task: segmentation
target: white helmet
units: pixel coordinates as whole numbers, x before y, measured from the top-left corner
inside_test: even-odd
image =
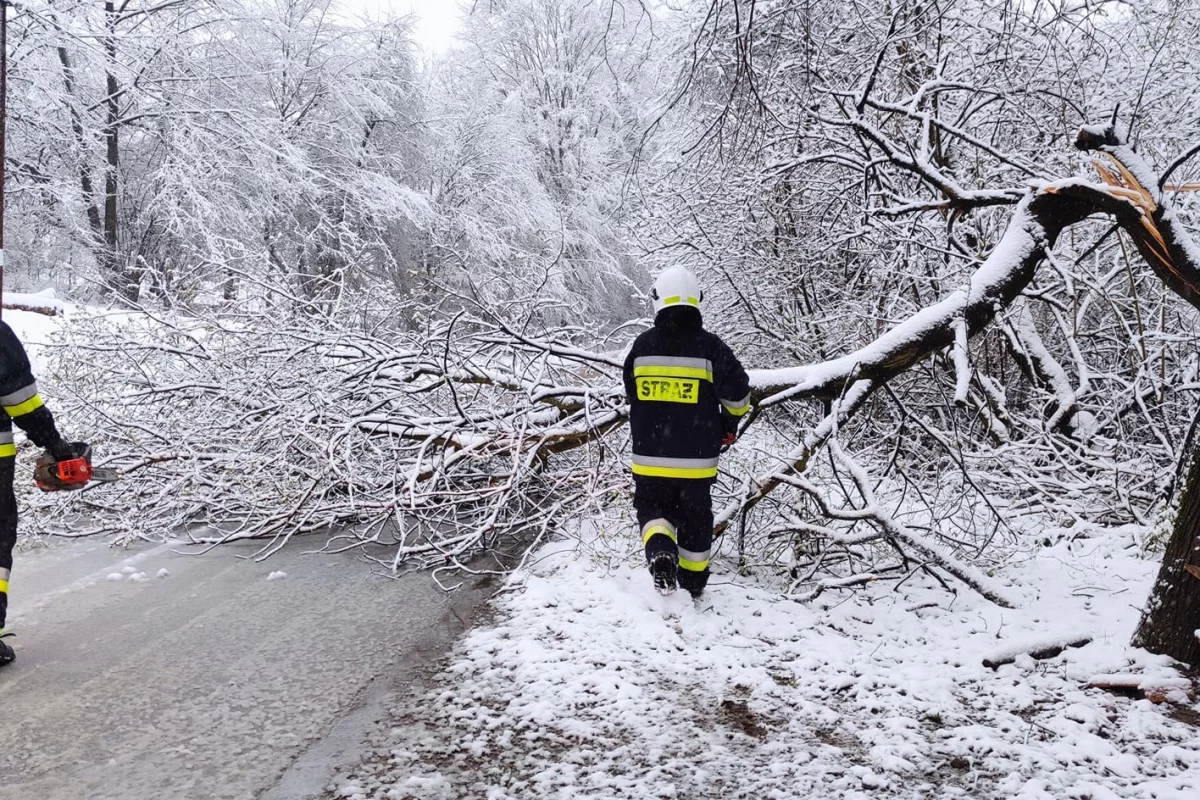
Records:
[[[664,308],[675,305],[689,305],[698,308],[703,297],[698,281],[693,273],[682,267],[671,267],[661,273],[655,281],[651,293],[654,309],[656,314]]]

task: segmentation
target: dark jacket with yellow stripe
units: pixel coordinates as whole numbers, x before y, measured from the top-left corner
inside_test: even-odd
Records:
[[[634,474],[643,476],[675,478],[710,479],[715,478],[723,433],[736,431],[738,419],[750,409],[749,382],[746,372],[727,345],[714,334],[703,329],[699,310],[686,306],[671,306],[657,313],[654,328],[637,337],[624,365],[625,392],[630,404]]]
[[[44,405],[32,374],[29,360],[22,344],[8,325],[0,320],[0,457],[10,457],[15,455],[11,423],[16,422],[36,446],[52,451],[61,448],[65,443],[57,430],[51,413]]]

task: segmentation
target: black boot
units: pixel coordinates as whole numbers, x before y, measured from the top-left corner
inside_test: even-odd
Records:
[[[650,559],[649,566],[652,575],[655,588],[660,594],[669,595],[677,589],[677,567],[676,558],[670,553],[661,552],[656,554]]]
[[[679,588],[683,589],[689,592],[693,600],[700,600],[703,594],[708,581],[709,575],[709,571],[698,572],[687,570],[680,570],[677,580]]]
[[[13,650],[3,639],[3,635],[0,635],[0,668],[15,661],[15,654]]]

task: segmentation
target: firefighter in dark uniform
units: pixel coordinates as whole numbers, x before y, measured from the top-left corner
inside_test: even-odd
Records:
[[[14,490],[14,470],[16,451],[13,434],[13,423],[18,424],[34,444],[44,449],[57,461],[73,458],[74,449],[58,432],[51,414],[42,401],[32,374],[29,359],[21,343],[9,326],[0,319],[0,636],[2,638],[6,621],[8,586],[17,531],[17,506]],[[0,638],[0,666],[11,663],[15,657],[12,649]]]
[[[727,345],[719,337],[703,328],[699,304],[703,297],[696,277],[684,268],[670,268],[656,280],[651,296],[656,314],[654,327],[637,338],[624,364],[624,385],[630,408],[635,492],[634,499],[647,559],[656,590],[667,595],[680,586],[697,598],[707,585],[713,532],[713,515],[710,488],[718,472],[718,460],[722,447],[733,444],[739,420],[751,407],[747,373]]]

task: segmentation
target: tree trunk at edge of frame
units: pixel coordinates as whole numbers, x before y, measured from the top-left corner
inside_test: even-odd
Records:
[[[1200,447],[1193,446],[1190,456],[1190,465],[1173,528],[1153,590],[1133,639],[1134,646],[1142,647],[1154,653],[1170,656],[1200,671]]]

